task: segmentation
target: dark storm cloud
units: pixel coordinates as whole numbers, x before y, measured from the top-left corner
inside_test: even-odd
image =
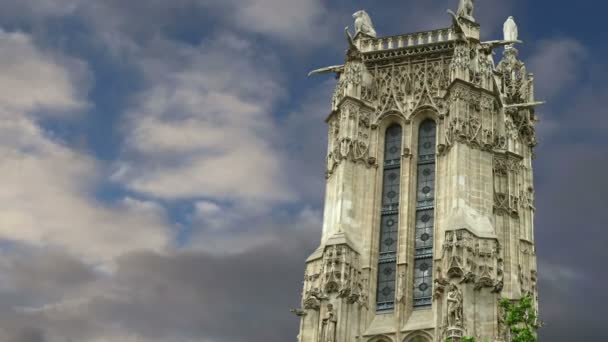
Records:
[[[196,341],[273,341],[280,342],[293,339],[299,320],[288,312],[290,307],[298,307],[304,260],[316,245],[318,232],[313,230],[287,233],[275,232],[282,237],[279,242],[264,245],[241,254],[221,257],[200,253],[181,253],[166,255],[149,252],[132,253],[117,259],[115,275],[99,279],[92,291],[83,291],[82,279],[87,279],[77,267],[68,272],[79,261],[60,258],[55,261],[52,268],[61,270],[53,279],[61,275],[80,284],[69,284],[72,291],[82,297],[42,311],[24,310],[6,305],[5,298],[0,296],[0,333],[0,337],[13,338],[20,342],[43,340],[45,336],[51,341],[74,341],[97,336],[116,336],[119,342],[128,333],[150,341],[175,341],[180,339]],[[50,266],[48,261],[37,258],[29,261],[28,269],[13,269],[3,273],[8,277],[42,277],[34,270]],[[55,285],[54,291],[68,290],[61,281],[51,282],[40,281],[28,284],[28,294],[45,294]],[[113,331],[117,327],[123,327],[125,335],[120,331]]]
[[[608,167],[608,144],[605,139],[608,126],[604,109],[607,104],[606,87],[601,75],[606,75],[600,66],[590,77],[592,61],[589,48],[570,38],[542,41],[531,60],[530,70],[535,73],[541,99],[550,101],[538,111],[542,121],[538,125],[541,142],[536,151],[537,157],[535,161],[536,217],[535,233],[540,280],[539,287],[541,318],[547,323],[541,330],[541,341],[571,341],[604,340],[607,336],[604,326],[605,321],[599,314],[604,295],[608,275],[603,271],[607,257],[608,233],[605,229],[608,223],[608,180],[605,175]]]

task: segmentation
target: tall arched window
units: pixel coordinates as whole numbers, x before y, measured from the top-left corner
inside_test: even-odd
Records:
[[[402,128],[398,125],[392,125],[386,129],[385,138],[382,199],[379,246],[379,254],[377,284],[377,311],[384,311],[394,309],[395,293],[396,267],[396,257],[398,241],[398,227],[400,188],[401,160]]]
[[[413,293],[414,301],[414,306],[420,308],[430,306],[432,302],[432,261],[434,224],[435,170],[436,126],[435,122],[431,120],[427,120],[421,123],[419,130],[418,146],[416,210],[415,239],[414,274],[414,289]]]

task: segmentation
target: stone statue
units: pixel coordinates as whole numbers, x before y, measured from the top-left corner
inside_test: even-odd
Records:
[[[457,13],[458,17],[461,17],[467,19],[471,21],[475,21],[473,16],[474,8],[474,0],[460,0],[459,8],[458,9]]]
[[[505,41],[516,41],[518,38],[518,29],[517,25],[514,20],[513,16],[509,16],[507,20],[505,22],[503,26],[504,38]]]
[[[463,302],[462,293],[456,285],[452,284],[449,288],[450,289],[447,295],[447,321],[448,327],[462,327],[463,307]]]
[[[327,312],[322,322],[323,326],[322,342],[336,342],[336,331],[337,319],[335,314],[333,310],[333,305],[328,303],[327,308]]]
[[[358,34],[360,32],[372,37],[376,38],[377,34],[373,26],[371,19],[367,13],[367,12],[363,10],[359,10],[353,14],[353,18],[355,18],[355,34]]]

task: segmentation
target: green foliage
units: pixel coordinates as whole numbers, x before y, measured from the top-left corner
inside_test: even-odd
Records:
[[[504,321],[510,332],[511,337],[510,342],[538,342],[536,335],[536,331],[540,326],[536,312],[533,303],[532,297],[528,294],[515,303],[507,299],[502,299],[499,304],[504,311]],[[475,337],[462,337],[460,341],[463,342],[475,342]],[[454,341],[450,338],[445,341],[448,342],[452,342]]]
[[[537,342],[537,338],[535,334],[536,330],[541,326],[538,323],[538,318],[535,310],[533,306],[533,301],[531,296],[527,295],[517,302],[514,303],[507,299],[502,299],[500,305],[504,310],[505,318],[505,323],[508,327],[511,333],[511,342]]]

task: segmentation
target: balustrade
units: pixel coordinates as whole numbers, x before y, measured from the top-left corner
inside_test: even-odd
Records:
[[[369,39],[365,40],[358,45],[363,52],[379,51],[417,46],[423,45],[450,41],[454,40],[455,35],[452,28],[446,28],[432,31],[402,35]]]

